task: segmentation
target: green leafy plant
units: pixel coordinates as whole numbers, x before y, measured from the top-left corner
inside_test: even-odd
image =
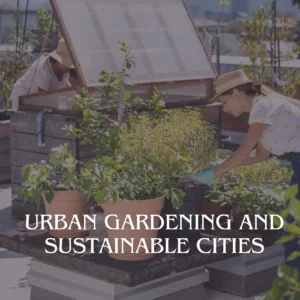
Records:
[[[37,13],[37,21],[35,25],[35,27],[36,29],[47,30],[50,28],[52,21],[52,14],[46,11],[42,5],[38,10]]]
[[[230,185],[228,182],[220,180],[215,180],[211,182],[210,189],[206,192],[205,196],[205,200],[215,202],[219,202],[223,206],[229,203],[227,195],[228,191],[230,191]]]
[[[298,186],[296,185],[284,190],[280,189],[274,193],[270,193],[276,198],[284,203],[286,207],[280,212],[281,217],[285,220],[284,229],[287,233],[277,243],[284,243],[294,239],[300,239],[300,201],[297,197],[298,191]],[[300,275],[297,269],[285,264],[278,267],[277,276],[274,280],[272,286],[271,290],[264,296],[255,298],[258,300],[280,300],[285,299],[294,300],[299,299],[300,295],[300,283],[299,278]],[[300,256],[300,251],[295,251],[288,257],[285,262],[292,261]],[[288,216],[288,212],[294,217],[295,221],[291,223],[286,222]]]
[[[284,163],[277,158],[273,157],[268,160],[251,165],[247,166],[243,166],[232,170],[222,176],[222,180],[226,180],[230,182],[242,183],[246,185],[260,185],[273,187],[276,186],[281,186],[286,187],[289,183],[292,176],[292,170],[286,166],[284,166]],[[232,151],[225,151],[227,152],[218,153],[217,158],[218,160],[219,158],[226,159],[232,155]]]
[[[93,174],[91,181],[94,186],[90,189],[95,197],[100,202],[111,197],[116,200],[123,199],[143,199],[147,197],[160,196],[164,195],[172,201],[173,206],[178,208],[182,205],[184,194],[177,186],[177,182],[187,168],[197,167],[208,164],[213,156],[215,144],[213,136],[214,130],[209,124],[203,121],[199,112],[188,109],[184,111],[176,110],[167,112],[165,108],[164,95],[156,88],[150,99],[132,98],[129,92],[132,85],[126,84],[126,78],[130,77],[129,70],[135,65],[128,46],[122,40],[120,49],[124,54],[124,61],[119,72],[109,73],[105,71],[100,71],[100,81],[102,85],[99,100],[91,97],[87,90],[83,90],[81,94],[74,98],[74,108],[83,112],[83,120],[78,128],[70,127],[65,127],[66,131],[73,136],[80,139],[82,144],[94,146],[97,160],[86,167],[86,174]],[[99,112],[104,106],[107,107],[107,113]],[[103,176],[112,176],[111,180],[105,181]],[[105,170],[103,174],[98,171],[102,169]]]
[[[174,109],[169,111],[161,118],[154,120],[149,116],[144,115],[140,117],[134,127],[123,130],[120,140],[120,152],[130,158],[143,157],[150,161],[156,162],[164,166],[167,174],[170,166],[179,155],[182,157],[180,166],[176,175],[181,176],[185,170],[195,171],[207,167],[214,157],[216,149],[216,144],[214,138],[215,131],[213,127],[203,119],[200,111],[196,109],[188,109],[182,110],[178,109]]]
[[[49,163],[42,161],[39,163],[33,163],[25,165],[22,169],[22,174],[23,180],[22,186],[16,189],[16,196],[22,196],[26,201],[30,199],[34,202],[40,205],[41,194],[44,194],[46,200],[50,203],[53,198],[53,191],[87,190],[86,184],[89,182],[83,177],[77,175],[77,167],[79,166],[79,162],[74,158],[68,150],[68,144],[66,144],[52,149],[49,159]]]
[[[0,108],[2,105],[5,110],[11,108],[11,103],[10,98],[13,87],[17,80],[27,71],[30,66],[32,59],[31,47],[35,40],[32,38],[28,42],[23,34],[23,30],[19,29],[17,36],[16,31],[16,21],[9,24],[9,32],[14,33],[9,36],[7,45],[7,49],[0,54],[0,79],[1,83],[0,96]],[[17,16],[21,11],[16,11]]]
[[[111,157],[102,157],[94,161],[90,161],[82,171],[84,178],[89,182],[88,189],[84,192],[89,197],[93,196],[97,203],[103,203],[109,200],[113,200],[114,203],[124,200],[146,200],[164,196],[171,200],[175,207],[179,207],[184,197],[185,193],[175,185],[171,177],[167,177],[160,167],[152,163],[139,158],[129,161],[123,157],[119,156],[117,158]]]

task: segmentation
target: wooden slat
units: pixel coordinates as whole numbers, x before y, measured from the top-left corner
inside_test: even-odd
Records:
[[[10,153],[1,153],[0,156],[0,168],[6,168],[10,166]]]
[[[19,184],[23,182],[22,175],[22,167],[12,166],[11,167],[11,182],[14,183],[19,183]]]
[[[10,181],[10,167],[0,167],[0,183],[9,183]]]
[[[10,132],[10,121],[0,121],[0,144],[2,141],[2,139],[6,139],[9,138]]]
[[[71,136],[66,135],[67,132],[62,129],[65,125],[71,125],[76,126],[76,119],[74,118],[56,115],[48,115],[44,117],[43,126],[43,131],[44,131],[43,135],[46,137],[50,137],[59,138],[67,140],[73,140]],[[37,134],[37,114],[30,112],[17,112],[11,116],[11,126],[13,132],[20,132],[30,134]]]
[[[76,156],[76,142],[71,140],[67,140],[58,138],[47,137],[47,135],[44,139],[45,147],[39,147],[38,144],[38,136],[33,134],[29,134],[17,132],[13,132],[11,138],[11,148],[14,149],[22,150],[39,153],[43,154],[47,154],[51,153],[51,149],[54,147],[57,147],[66,143],[68,143],[68,148],[72,155]]]
[[[17,166],[21,167],[27,164],[34,162],[39,162],[42,160],[49,161],[49,156],[46,154],[39,153],[26,151],[14,149],[11,149],[11,165],[13,166]]]
[[[8,138],[4,139],[0,139],[0,155],[2,155],[4,153],[9,153],[10,151],[10,139]]]

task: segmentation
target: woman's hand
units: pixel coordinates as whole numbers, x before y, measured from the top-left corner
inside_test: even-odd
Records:
[[[270,154],[260,145],[259,140],[261,136],[267,125],[260,123],[254,123],[250,125],[250,126],[244,141],[232,156],[223,163],[218,167],[213,170],[213,175],[217,176],[221,175],[237,167],[247,164],[251,164],[259,162],[258,158],[265,161],[265,157]],[[253,159],[249,157],[253,151],[257,143],[260,148]]]

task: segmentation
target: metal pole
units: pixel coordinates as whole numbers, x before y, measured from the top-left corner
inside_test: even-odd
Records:
[[[280,80],[281,78],[281,62],[280,47],[280,40],[281,39],[277,38],[277,54],[278,62],[277,75]],[[275,0],[275,9],[276,19],[277,17],[277,0]]]
[[[220,77],[220,31],[218,26],[217,28],[217,38],[216,42],[217,46],[216,52],[218,53],[216,53],[217,57],[217,70]]]
[[[28,14],[29,0],[27,0],[26,6],[25,17],[23,32],[22,48],[23,51],[25,40],[25,38],[27,26],[27,18]]]
[[[277,71],[276,65],[277,63],[277,48],[276,50],[277,44],[277,0],[274,0],[273,5],[273,9],[274,19],[273,23],[274,27],[274,72],[276,75]]]
[[[17,6],[16,19],[17,17],[16,24],[16,54],[18,51],[18,46],[19,30],[19,0],[17,0]]]

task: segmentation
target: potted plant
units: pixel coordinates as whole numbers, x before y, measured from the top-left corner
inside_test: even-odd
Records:
[[[119,260],[136,261],[144,260],[152,258],[155,254],[146,252],[144,248],[137,248],[141,240],[144,240],[150,252],[151,250],[151,239],[156,238],[158,234],[158,230],[151,227],[151,215],[160,215],[163,207],[165,196],[175,202],[182,200],[184,193],[176,186],[176,182],[172,180],[172,175],[167,176],[163,171],[163,166],[147,161],[143,157],[132,159],[131,160],[124,156],[118,155],[117,157],[105,156],[89,162],[81,172],[90,183],[86,191],[87,197],[93,197],[102,206],[105,216],[112,215],[117,215],[117,219],[109,218],[109,226],[106,230],[112,246],[117,238],[119,252],[115,254],[116,248],[112,247],[113,253],[108,253],[111,257]],[[128,215],[130,215],[134,229],[128,223],[124,228],[116,228],[116,226],[117,220],[121,227]],[[145,215],[147,226],[142,225],[138,228],[138,220],[137,215]],[[132,247],[125,245],[123,253],[122,251],[122,238],[134,242]],[[160,224],[159,218],[155,218],[154,225],[157,229]],[[176,171],[176,162],[174,162],[174,171]]]
[[[248,215],[251,223],[254,228],[255,224],[255,215],[260,215],[262,216],[267,215],[269,210],[275,211],[279,211],[283,208],[283,203],[279,202],[273,197],[264,193],[264,189],[262,186],[239,184],[232,183],[227,185],[228,189],[226,189],[223,195],[224,199],[224,202],[232,207],[233,216],[234,224],[237,229],[245,230],[249,230],[251,228],[246,224],[241,225],[246,215]],[[264,223],[260,220],[258,220],[257,225],[257,230],[264,229]],[[269,186],[265,188],[271,188]]]
[[[207,192],[204,200],[202,203],[202,213],[206,215],[211,215],[218,216],[224,214],[230,214],[231,210],[231,206],[225,202],[224,203],[228,183],[220,181],[221,180],[214,180],[211,184],[210,188]]]
[[[171,165],[177,157],[181,157],[181,161],[173,175],[174,181],[178,181],[185,171],[190,172],[207,167],[212,160],[215,154],[214,129],[210,124],[203,120],[201,113],[198,109],[187,108],[184,110],[178,109],[174,109],[164,112],[163,116],[154,120],[148,117],[143,116],[139,118],[138,123],[134,128],[127,129],[127,132],[120,137],[120,151],[129,157],[144,157],[148,160],[163,165],[165,174],[170,174]],[[177,183],[177,186],[186,194],[182,202],[176,203],[172,202],[166,197],[162,214],[164,218],[168,215],[178,215],[182,214],[187,215],[201,213],[201,205],[208,187],[205,185],[199,185],[181,184]],[[199,234],[198,231],[189,230],[189,223],[184,223],[183,230],[177,231],[167,231],[164,227],[160,232],[161,235],[171,236],[190,235]],[[179,225],[174,221],[174,226]]]
[[[39,207],[41,199],[44,201],[47,214],[51,216],[51,225],[55,229],[54,216],[58,214],[64,215],[67,224],[71,224],[71,220],[76,215],[83,229],[83,220],[88,208],[86,198],[82,191],[87,190],[85,186],[88,182],[84,177],[78,176],[76,171],[78,166],[78,162],[71,154],[68,150],[68,144],[65,145],[52,149],[48,164],[45,160],[38,163],[33,163],[25,165],[22,169],[23,182],[21,187],[16,189],[16,194],[20,196],[24,197],[25,201],[30,200],[34,201]],[[88,234],[87,230],[82,230],[73,224],[72,228],[64,230],[50,230],[50,235],[59,238],[68,238],[81,237]]]
[[[38,9],[37,14],[37,21],[34,27],[35,28],[31,28],[31,35],[35,42],[35,50],[37,51],[41,51],[42,49],[47,52],[47,51],[51,51],[55,49],[57,44],[58,38],[56,40],[56,29],[57,23],[54,21],[52,21],[52,15],[51,13],[46,11],[43,6]],[[47,37],[47,34],[50,29],[50,31]]]

